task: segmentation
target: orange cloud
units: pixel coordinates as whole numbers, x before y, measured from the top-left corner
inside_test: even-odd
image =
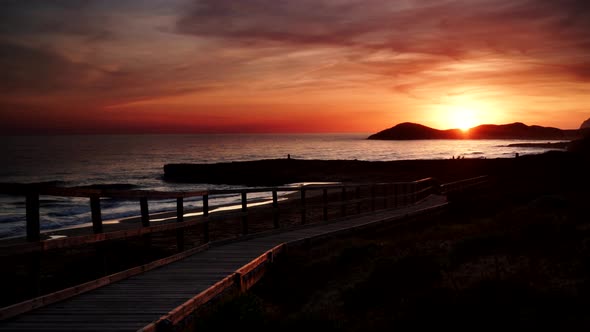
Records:
[[[590,66],[587,57],[590,51],[590,5],[584,0],[415,1],[357,0],[246,1],[214,0],[158,2],[72,1],[52,2],[35,0],[7,2],[0,14],[0,131],[5,132],[263,132],[374,131],[407,120],[437,127],[453,126],[445,120],[458,109],[471,109],[483,122],[524,122],[575,129],[589,114]]]

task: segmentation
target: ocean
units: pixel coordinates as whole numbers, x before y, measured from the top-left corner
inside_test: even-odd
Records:
[[[526,140],[437,140],[387,141],[367,140],[369,133],[351,134],[231,134],[183,135],[95,135],[39,136],[0,136],[0,182],[22,183],[51,182],[61,186],[75,186],[99,184],[118,184],[130,189],[175,190],[227,189],[239,187],[222,185],[169,183],[162,180],[163,166],[168,163],[209,163],[281,158],[312,159],[332,159],[380,161],[415,159],[447,159],[460,156],[466,158],[512,158],[517,152],[521,155],[546,152],[546,149],[507,147],[513,143],[539,142]],[[41,223],[44,230],[73,226],[88,222],[90,218],[88,199],[42,196],[41,201]],[[23,197],[0,195],[0,238],[24,235],[25,206]],[[139,203],[127,201],[102,200],[103,219],[120,218],[139,214]],[[158,201],[150,204],[150,212],[172,210],[175,206],[175,201]],[[230,196],[215,200],[220,204],[230,204],[240,198]],[[199,206],[200,202],[196,200],[187,202],[187,207]]]

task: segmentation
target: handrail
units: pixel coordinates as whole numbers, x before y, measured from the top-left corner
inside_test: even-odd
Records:
[[[437,181],[436,179],[430,177],[414,181],[406,182],[400,182],[345,184],[312,184],[289,187],[285,186],[273,187],[259,187],[235,189],[219,189],[195,191],[171,191],[137,190],[99,189],[79,187],[52,187],[34,184],[6,183],[0,183],[0,194],[15,195],[19,195],[23,196],[33,192],[41,195],[67,197],[73,197],[88,198],[98,196],[102,198],[132,199],[136,198],[169,199],[195,197],[207,195],[237,194],[246,193],[269,192],[274,191],[283,192],[296,191],[302,188],[309,190],[337,189],[357,187],[366,187],[387,185],[416,184]]]
[[[21,255],[31,255],[32,262],[31,277],[40,279],[39,269],[34,266],[42,263],[35,259],[38,253],[92,244],[102,249],[103,242],[145,237],[147,245],[152,242],[150,234],[176,231],[176,247],[179,252],[184,252],[185,239],[194,237],[185,236],[185,229],[194,231],[196,227],[202,227],[198,232],[199,239],[190,243],[194,245],[210,243],[209,224],[220,220],[241,219],[241,236],[248,235],[250,209],[255,203],[260,202],[261,198],[248,197],[250,193],[268,192],[273,194],[268,199],[268,210],[272,215],[272,224],[264,227],[281,228],[281,220],[305,224],[313,217],[315,221],[325,221],[342,216],[380,209],[406,206],[417,202],[432,193],[449,192],[477,184],[483,181],[487,178],[484,176],[440,185],[435,178],[426,178],[415,181],[382,183],[312,184],[295,186],[265,187],[221,190],[179,191],[123,190],[73,187],[64,188],[30,184],[12,184],[0,183],[0,194],[7,194],[25,196],[26,204],[26,241],[0,241],[0,256]],[[75,235],[52,239],[41,239],[40,199],[41,195],[68,197],[80,197],[89,199],[92,225],[91,234]],[[121,228],[104,231],[101,209],[101,198],[114,198],[138,201],[141,213],[137,218],[140,222],[130,228]],[[176,210],[162,213],[167,220],[152,224],[154,215],[149,212],[149,199],[156,200],[176,199]],[[228,195],[241,195],[241,209],[225,212],[216,212],[209,201]],[[203,205],[198,209],[189,211],[190,215],[185,214],[184,206],[185,198],[200,197]],[[292,203],[279,204],[278,192],[290,192],[299,193]],[[282,215],[288,213],[287,217]]]
[[[447,194],[449,193],[462,191],[467,188],[480,184],[487,181],[489,176],[485,175],[462,180],[454,181],[455,182],[446,183],[440,186],[441,192]]]
[[[434,178],[427,178],[416,181],[408,182],[349,184],[316,184],[302,185],[295,187],[266,187],[217,190],[183,191],[124,190],[88,188],[80,187],[56,187],[33,184],[0,183],[0,194],[22,195],[26,197],[26,225],[27,241],[32,242],[41,242],[41,224],[39,195],[45,195],[67,197],[81,197],[90,199],[93,231],[97,234],[103,234],[103,223],[100,202],[100,198],[139,199],[140,205],[142,225],[145,228],[150,227],[150,219],[148,203],[148,199],[177,199],[177,221],[182,222],[184,211],[183,204],[184,198],[201,197],[203,202],[202,216],[207,217],[209,213],[209,202],[210,196],[223,195],[241,195],[242,201],[242,212],[246,213],[248,208],[247,193],[272,192],[273,206],[274,211],[278,209],[277,192],[301,192],[302,205],[305,205],[305,192],[323,190],[326,197],[327,190],[342,190],[341,202],[344,210],[344,204],[360,203],[359,196],[361,188],[371,188],[371,201],[384,196],[387,203],[387,197],[394,196],[396,203],[400,200],[407,201],[413,199],[420,187],[429,182],[436,182]],[[345,194],[349,188],[356,188],[356,200],[347,199]],[[247,215],[243,217],[243,233],[247,235]],[[374,194],[375,188],[383,187],[384,194],[378,196]],[[90,238],[90,242],[98,242],[109,236],[99,237]],[[305,222],[306,213],[302,210],[301,214],[302,222]],[[275,227],[278,227],[278,214],[275,213]],[[205,239],[208,240],[208,225],[205,230]],[[327,197],[324,198],[323,206],[328,206]],[[393,192],[388,192],[389,187],[394,188]],[[328,214],[324,211],[324,221]],[[183,246],[180,239],[179,247]],[[149,229],[143,231],[149,234]],[[181,227],[176,227],[181,231]]]
[[[441,187],[450,186],[469,182],[473,182],[477,180],[483,180],[488,178],[488,176],[486,175],[481,175],[483,176],[479,176],[471,178],[459,180],[447,183],[441,185]]]

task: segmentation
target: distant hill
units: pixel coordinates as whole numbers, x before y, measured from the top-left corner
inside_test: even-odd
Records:
[[[529,139],[568,140],[581,138],[580,130],[564,130],[552,127],[532,126],[528,126],[519,122],[510,124],[498,125],[482,125],[472,128],[465,132],[458,129],[440,130],[431,128],[420,124],[405,122],[407,123],[401,123],[393,127],[369,136],[368,139],[387,140],[406,140],[429,139]]]
[[[588,119],[581,124],[580,129],[590,128],[590,118]]]

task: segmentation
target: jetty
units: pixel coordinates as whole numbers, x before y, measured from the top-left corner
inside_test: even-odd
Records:
[[[409,182],[353,184],[304,185],[297,187],[276,187],[190,192],[167,192],[35,187],[30,185],[0,185],[0,193],[24,196],[26,201],[26,238],[0,242],[0,257],[4,262],[26,261],[30,297],[0,308],[0,331],[47,331],[51,330],[100,331],[167,331],[181,329],[194,318],[193,313],[202,306],[221,297],[246,291],[263,276],[268,266],[289,247],[312,244],[316,241],[382,225],[409,222],[412,217],[439,211],[448,205],[447,196],[487,182],[486,175],[443,184],[432,178]],[[51,289],[43,286],[46,276],[45,258],[53,251],[66,250],[88,255],[88,251],[76,248],[90,248],[101,264],[104,276],[62,289]],[[91,227],[56,237],[54,232],[41,232],[40,197],[46,195],[89,199],[92,223]],[[145,250],[161,245],[166,256],[118,271],[114,271],[108,254],[110,246],[136,241]],[[101,200],[114,198],[139,201],[141,215],[136,223],[110,224],[101,219]],[[239,195],[241,202],[239,209],[215,212],[215,199],[228,195]],[[150,215],[149,201],[176,199],[176,212]],[[196,198],[202,203],[197,211],[185,211],[185,200]],[[280,192],[287,192],[289,199],[281,200]],[[260,193],[268,193],[268,202],[260,198]],[[248,197],[257,192],[257,198]]]

